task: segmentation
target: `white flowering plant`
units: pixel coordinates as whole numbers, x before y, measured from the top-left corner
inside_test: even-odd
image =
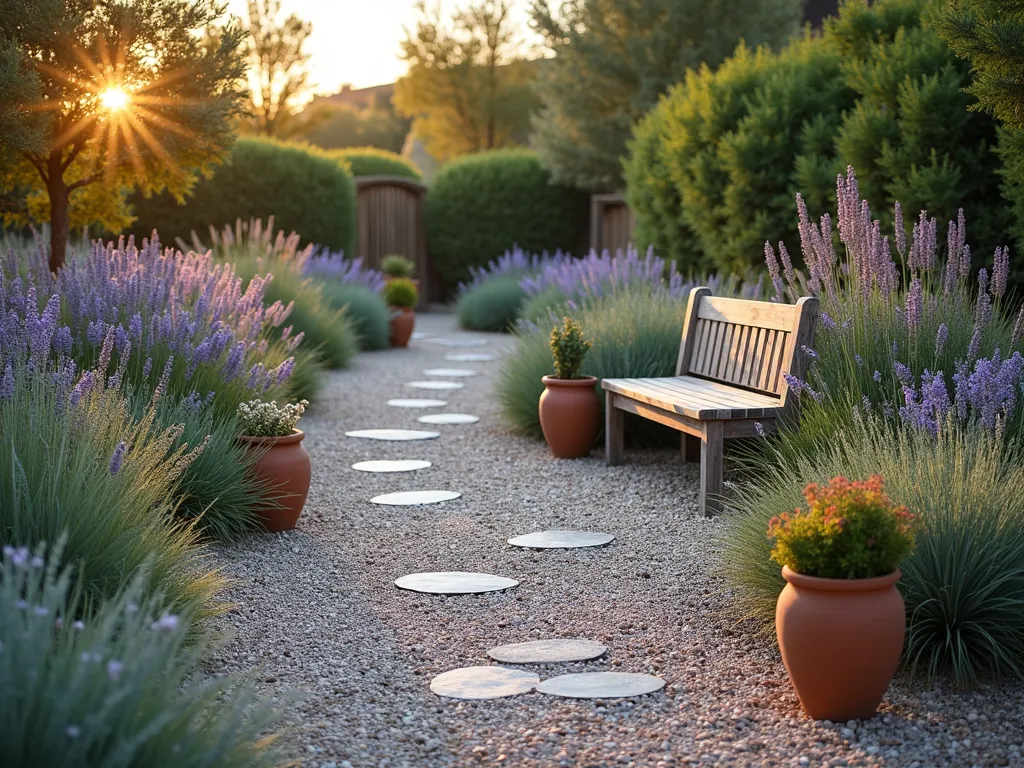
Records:
[[[258,399],[239,404],[238,413],[242,435],[256,437],[287,436],[294,432],[297,423],[309,403],[305,400],[279,407],[276,402],[267,402]]]
[[[274,709],[256,699],[250,678],[231,676],[215,678],[195,674],[201,660],[211,652],[211,636],[194,624],[191,615],[167,613],[166,602],[146,586],[146,574],[141,570],[126,588],[104,601],[90,604],[74,586],[72,568],[59,570],[61,544],[50,551],[5,545],[0,552],[0,719],[0,764],[41,768],[131,768],[136,765],[157,768],[268,768],[279,763],[281,756],[267,732],[280,719]]]

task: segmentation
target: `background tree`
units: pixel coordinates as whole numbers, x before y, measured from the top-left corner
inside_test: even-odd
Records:
[[[525,141],[529,131],[529,114],[537,103],[530,89],[537,62],[528,61],[510,18],[510,3],[506,0],[485,0],[455,13],[448,28],[442,19],[439,6],[431,12],[422,0],[417,7],[422,17],[413,33],[406,29],[406,39],[402,45],[402,56],[409,65],[409,73],[396,83],[394,102],[399,114],[413,118],[412,129],[433,156],[442,160],[465,153],[513,145]]]
[[[410,128],[410,121],[396,113],[390,101],[374,98],[369,106],[362,108],[347,104],[338,104],[325,100],[312,102],[297,118],[301,123],[294,135],[322,148],[329,149],[359,146],[371,146],[400,153]]]
[[[227,153],[233,141],[232,123],[244,96],[237,86],[244,73],[241,30],[230,22],[215,38],[196,34],[223,14],[224,7],[213,0],[135,0],[131,5],[117,0],[0,0],[0,158],[0,189],[16,190],[18,202],[3,212],[7,223],[51,221],[50,267],[55,270],[63,265],[70,227],[97,222],[117,232],[131,221],[124,190],[136,185],[146,194],[166,189],[180,199],[190,189],[198,173],[205,173]]]
[[[615,190],[622,184],[621,160],[633,125],[654,106],[670,85],[683,80],[687,71],[705,63],[713,68],[733,51],[741,39],[752,45],[780,45],[797,31],[803,7],[802,0],[565,0],[554,8],[548,0],[532,0],[531,11],[532,27],[543,36],[555,56],[541,72],[535,88],[544,106],[535,119],[533,144],[558,181],[593,190]]]
[[[303,51],[303,47],[312,30],[312,25],[293,14],[281,19],[280,0],[248,0],[247,42],[246,47],[249,62],[250,108],[257,133],[275,137],[286,137],[293,122],[293,102],[304,90],[307,83],[309,54]]]
[[[974,82],[968,89],[978,100],[977,108],[988,110],[1010,127],[1024,130],[1024,0],[953,0],[945,14],[938,19],[936,26],[959,57],[969,59],[974,67]]]

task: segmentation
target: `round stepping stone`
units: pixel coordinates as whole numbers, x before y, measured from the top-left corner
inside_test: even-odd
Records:
[[[372,460],[368,461],[358,462],[352,465],[353,469],[366,472],[383,473],[404,472],[427,468],[431,466],[431,462],[423,460]]]
[[[430,690],[437,695],[449,698],[472,700],[494,699],[522,694],[533,691],[541,681],[537,674],[519,669],[511,669],[498,666],[474,666],[449,671],[437,676],[431,681]]]
[[[364,430],[349,431],[344,434],[350,437],[391,441],[406,441],[432,439],[440,436],[440,433],[431,431],[396,429],[368,429]]]
[[[454,378],[469,377],[478,375],[478,371],[469,369],[453,368],[432,368],[423,371],[424,375],[446,378]]]
[[[576,531],[544,531],[512,537],[507,540],[509,544],[516,547],[546,549],[553,548],[580,548],[604,546],[613,541],[615,537],[610,534],[596,532]]]
[[[456,348],[484,346],[487,344],[487,340],[476,338],[461,339],[447,338],[437,338],[429,340],[433,343],[444,346]]]
[[[424,408],[443,407],[447,405],[446,401],[431,399],[405,398],[392,399],[387,401],[387,405],[394,407],[411,408]]]
[[[412,491],[396,492],[372,497],[371,502],[377,504],[397,506],[414,506],[432,504],[452,500],[459,498],[462,494],[458,492],[438,490],[427,490],[423,491]]]
[[[548,679],[539,685],[537,690],[548,695],[572,698],[594,698],[598,699],[634,697],[655,692],[662,689],[665,684],[664,679],[645,674],[608,672],[593,672],[567,674]]]
[[[417,389],[432,390],[454,390],[464,388],[464,384],[459,382],[439,381],[414,381],[406,384],[406,387]]]
[[[483,353],[455,353],[445,355],[445,359],[454,362],[489,362],[497,359],[494,355]]]
[[[414,331],[410,338],[412,340],[421,340],[425,339],[430,338],[433,334],[426,332]]]
[[[421,423],[439,425],[446,424],[450,425],[455,424],[469,424],[478,422],[480,418],[474,415],[459,413],[439,413],[435,414],[430,414],[419,417],[417,421]]]
[[[504,663],[526,664],[533,663],[550,663],[584,661],[595,659],[606,653],[608,647],[594,641],[578,639],[549,639],[505,645],[490,649],[487,653],[492,659]]]
[[[398,588],[422,593],[446,595],[475,594],[505,590],[518,586],[519,582],[513,579],[483,573],[465,572],[424,572],[405,575],[394,582]]]

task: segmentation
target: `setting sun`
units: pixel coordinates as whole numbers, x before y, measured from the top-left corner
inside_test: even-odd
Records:
[[[107,109],[112,111],[124,109],[128,104],[130,100],[129,94],[121,88],[117,87],[113,87],[105,90],[100,94],[100,100],[102,105]]]

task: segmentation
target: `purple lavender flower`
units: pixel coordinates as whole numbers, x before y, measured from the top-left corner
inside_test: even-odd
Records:
[[[997,247],[995,251],[991,283],[990,290],[993,297],[1002,297],[1006,291],[1009,272],[1009,247],[1003,247],[1001,248]]]
[[[117,681],[120,677],[123,671],[124,667],[123,663],[120,661],[112,658],[107,664],[107,673],[110,680]]]
[[[937,330],[935,344],[935,356],[940,357],[943,353],[948,337],[949,330],[946,324],[942,322]]]
[[[126,450],[126,443],[122,440],[117,445],[111,457],[109,464],[109,470],[111,475],[115,475],[118,473],[122,466]]]
[[[919,277],[915,276],[911,282],[910,288],[906,296],[906,319],[909,335],[913,338],[921,324],[922,318],[923,292],[922,283]]]
[[[15,393],[15,378],[13,368],[11,362],[7,362],[3,376],[0,379],[0,400],[6,401],[12,399]]]
[[[153,622],[150,628],[155,631],[171,632],[177,629],[179,624],[179,620],[178,617],[172,614],[164,614],[161,618]]]

